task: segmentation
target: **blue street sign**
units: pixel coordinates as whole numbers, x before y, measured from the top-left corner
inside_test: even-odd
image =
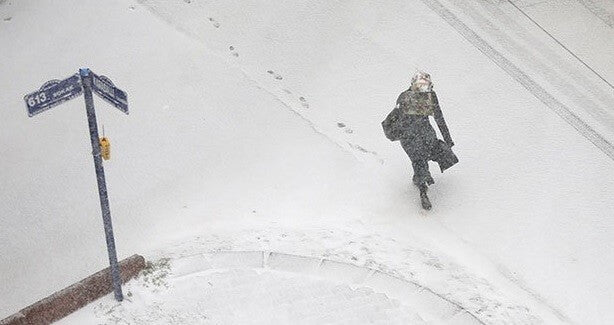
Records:
[[[99,76],[95,74],[90,71],[93,77],[92,88],[97,95],[98,95],[103,99],[116,107],[126,114],[129,114],[128,107],[127,96],[126,92],[125,92],[115,86],[110,79],[104,76]]]
[[[80,75],[76,74],[64,80],[52,80],[45,83],[39,90],[24,96],[24,99],[26,103],[28,114],[31,117],[76,97],[83,93],[83,88],[81,84],[81,80]]]

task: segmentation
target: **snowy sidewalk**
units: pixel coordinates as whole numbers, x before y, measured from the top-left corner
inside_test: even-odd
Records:
[[[481,324],[478,320],[458,306],[438,296],[429,290],[371,269],[359,267],[350,264],[293,255],[262,252],[222,252],[211,254],[202,254],[173,260],[163,259],[150,266],[143,276],[125,286],[127,300],[120,305],[109,295],[59,322],[60,324],[113,323],[141,324],[198,323],[229,324],[278,324],[287,323],[310,324],[423,324],[430,321],[454,324]]]

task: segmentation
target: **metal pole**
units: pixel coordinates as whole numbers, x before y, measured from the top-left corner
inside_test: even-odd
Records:
[[[115,298],[118,301],[123,301],[123,296],[121,286],[121,281],[119,268],[117,258],[108,198],[104,172],[101,155],[98,131],[92,93],[92,76],[88,68],[83,68],[79,71],[82,80],[91,141],[95,166],[104,227],[107,247],[110,265]]]

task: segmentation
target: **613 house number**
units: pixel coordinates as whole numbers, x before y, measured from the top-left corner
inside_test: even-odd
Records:
[[[43,92],[39,93],[39,94],[29,97],[27,101],[29,106],[32,106],[43,103],[48,100],[48,99],[45,93]]]

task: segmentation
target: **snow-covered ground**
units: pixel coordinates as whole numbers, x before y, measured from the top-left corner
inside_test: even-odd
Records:
[[[436,314],[444,314],[448,320],[464,321],[468,324],[481,324],[466,312],[459,312],[458,306],[444,300],[428,290],[374,270],[328,260],[293,255],[253,251],[243,252],[234,251],[194,255],[171,260],[166,258],[149,265],[144,271],[142,277],[125,287],[127,300],[120,305],[110,297],[106,297],[64,319],[59,323],[74,324],[86,324],[98,322],[102,319],[107,322],[123,321],[132,324],[199,323],[232,324],[241,323],[276,324],[289,323],[310,324],[324,323],[357,324],[368,323],[391,324],[423,324],[427,321],[441,321]],[[398,298],[406,297],[412,300],[411,307],[392,297],[396,290]],[[440,311],[433,316],[432,311]]]
[[[49,79],[67,77],[83,66],[108,76],[129,94],[131,113],[128,117],[101,101],[96,101],[98,121],[112,142],[112,160],[105,165],[119,257],[140,253],[153,260],[219,250],[265,250],[328,258],[377,268],[420,284],[482,316],[485,322],[551,323],[566,322],[605,324],[614,322],[613,259],[614,164],[609,151],[614,140],[613,90],[614,66],[609,59],[612,47],[611,2],[599,1],[516,1],[517,8],[505,1],[416,0],[408,1],[153,1],[0,1],[0,250],[0,318],[106,266],[107,260],[84,108],[80,98],[28,119],[22,97]],[[430,191],[434,210],[420,211],[408,160],[398,144],[385,140],[380,124],[417,68],[431,72],[461,162],[444,175],[434,173],[436,184]],[[579,32],[575,26],[590,26],[590,31]],[[579,58],[563,49],[553,36]]]

